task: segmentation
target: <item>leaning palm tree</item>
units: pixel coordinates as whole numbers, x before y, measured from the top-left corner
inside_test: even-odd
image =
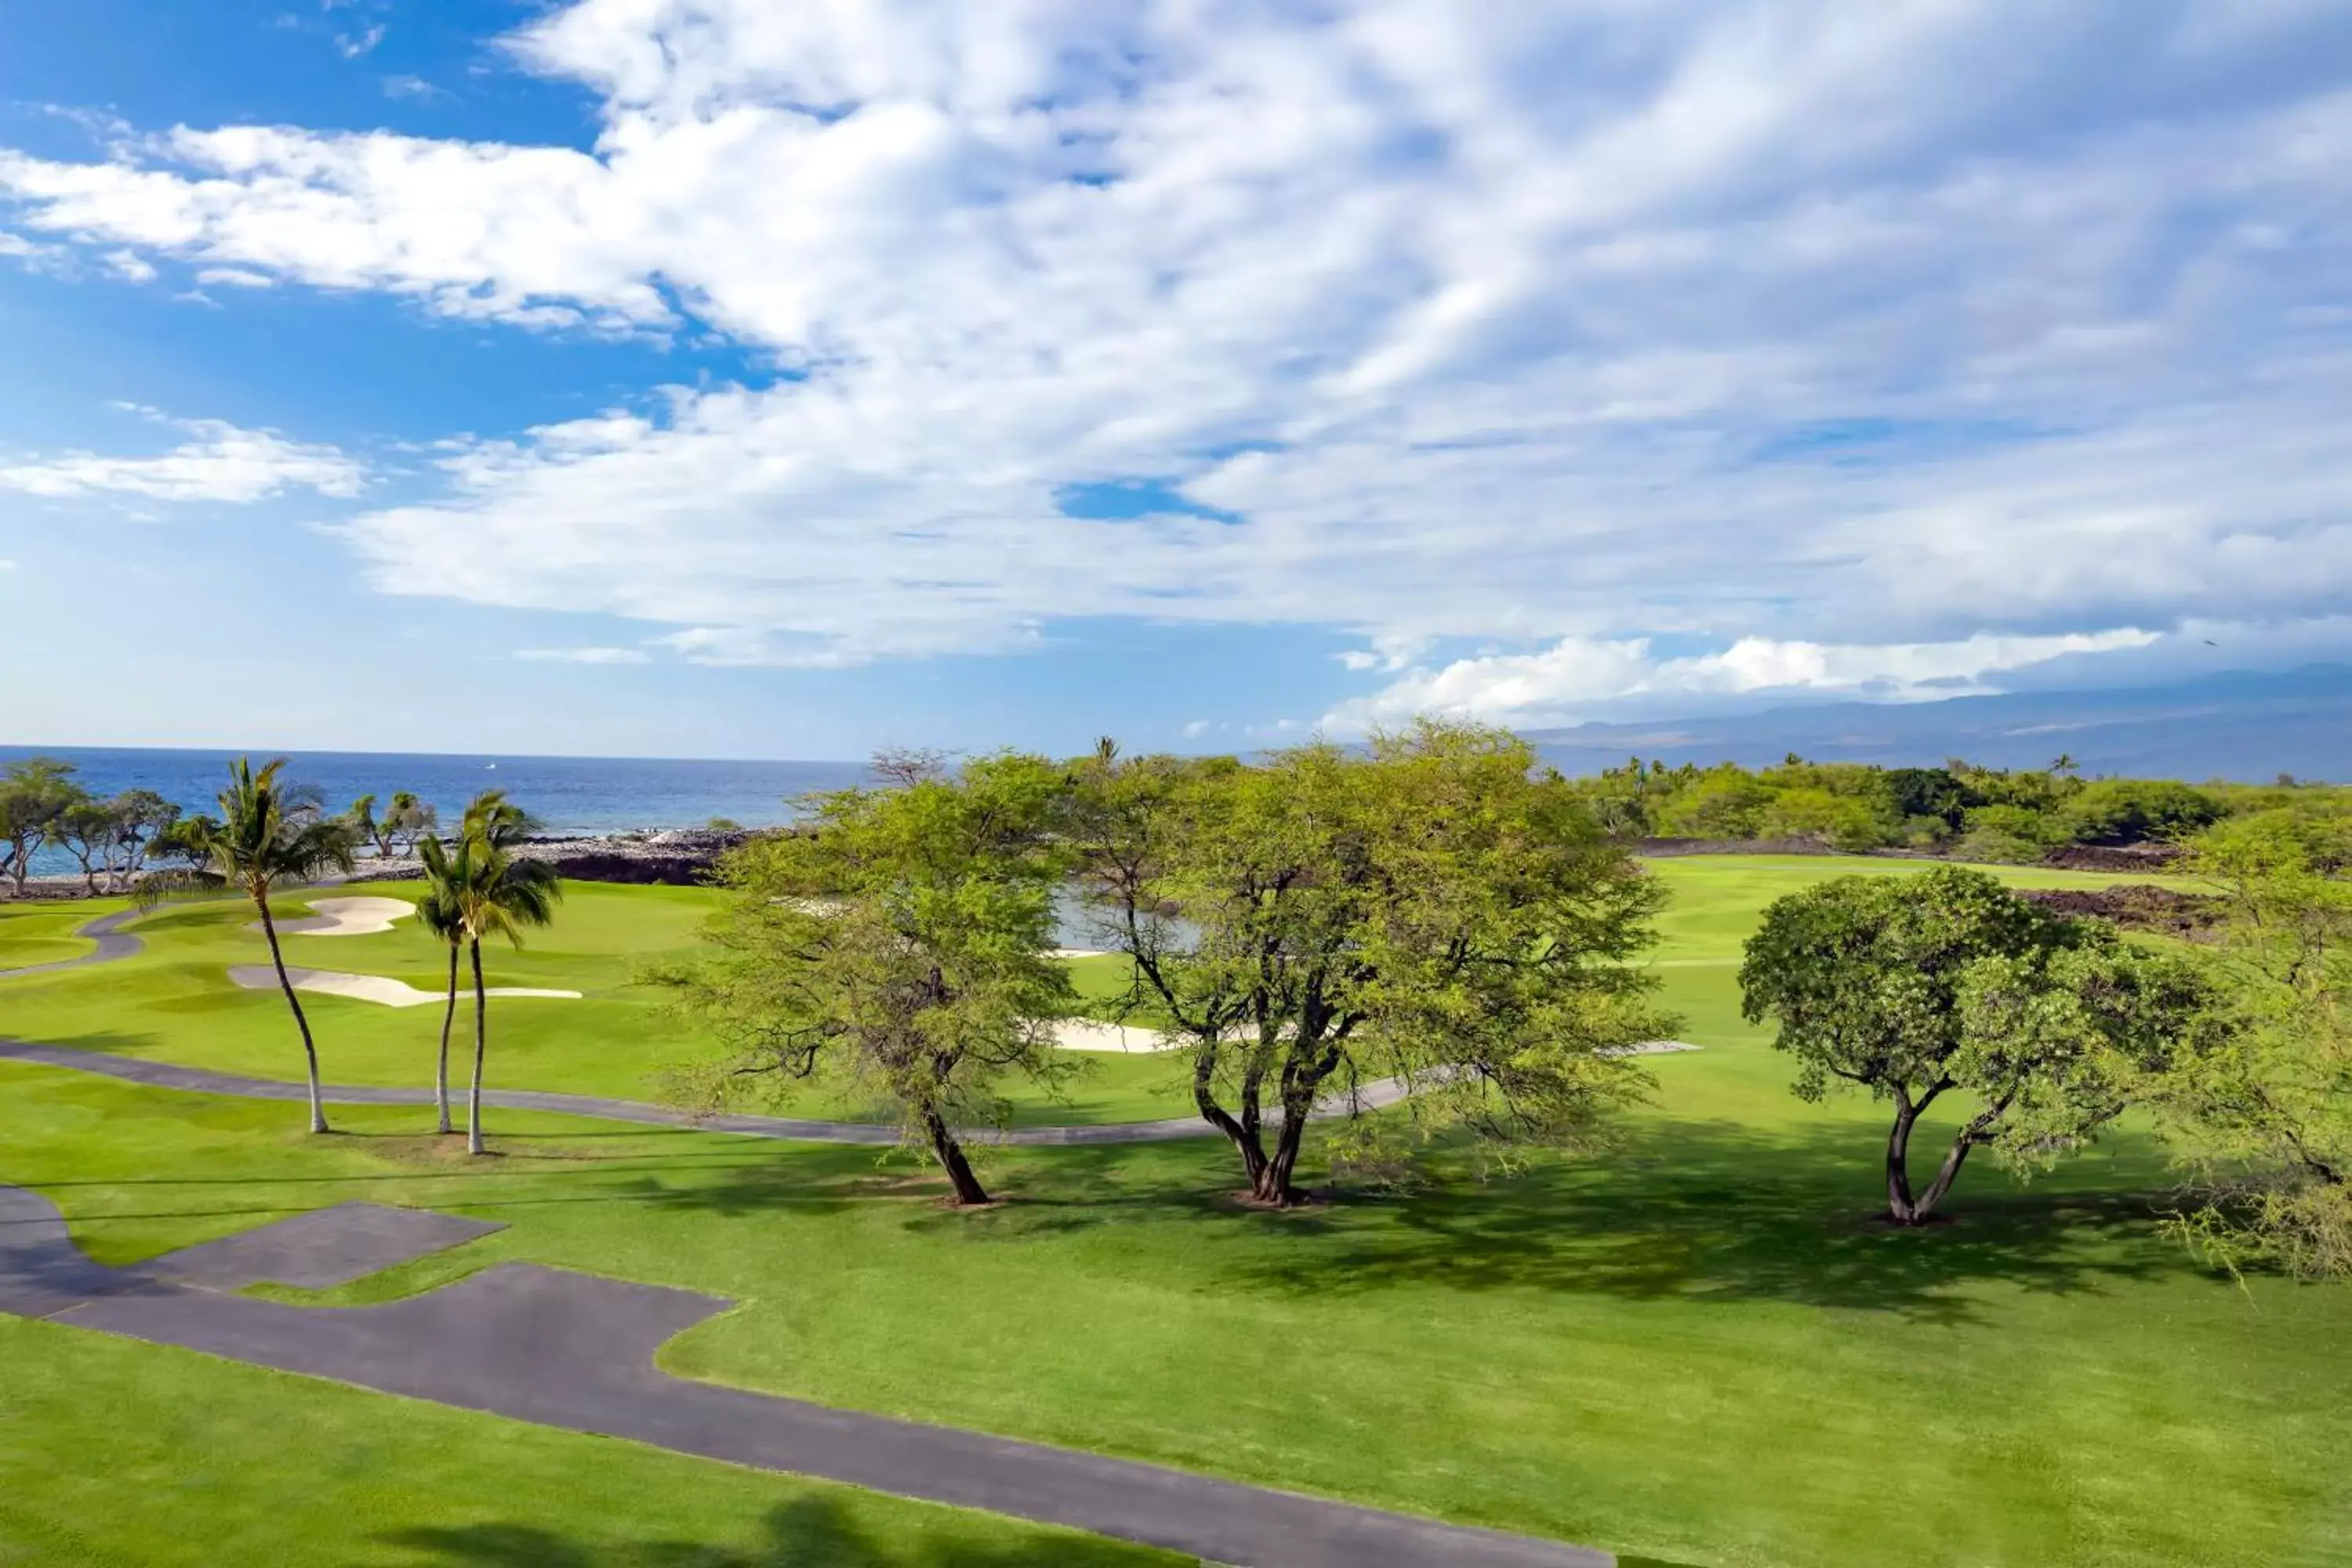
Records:
[[[454,904],[467,948],[475,993],[476,1037],[468,1101],[467,1146],[469,1154],[484,1154],[481,1097],[487,1045],[487,995],[480,950],[485,936],[502,936],[516,949],[522,945],[524,930],[550,925],[562,891],[560,878],[552,863],[517,858],[513,852],[529,825],[529,818],[499,790],[480,795],[468,807],[455,847],[447,858]]]
[[[446,1135],[454,1131],[448,1096],[449,1048],[459,990],[459,966],[466,939],[461,885],[463,877],[471,871],[470,860],[461,867],[436,837],[419,840],[418,850],[427,886],[416,907],[420,926],[447,945],[448,962],[445,1017],[440,1032],[435,1083],[438,1133]]]
[[[310,882],[331,871],[351,872],[354,851],[348,825],[324,815],[315,799],[278,782],[286,759],[277,759],[257,772],[242,757],[231,764],[231,785],[219,795],[220,820],[202,826],[198,847],[209,869],[255,901],[280,987],[296,1020],[305,1053],[311,1133],[329,1131],[323,1110],[315,1042],[286,967],[269,905],[270,893],[278,886]]]

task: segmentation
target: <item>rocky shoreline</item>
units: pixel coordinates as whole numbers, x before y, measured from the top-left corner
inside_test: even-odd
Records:
[[[751,830],[690,828],[639,831],[606,836],[555,837],[529,838],[516,852],[521,858],[551,862],[567,879],[640,885],[691,886],[705,883],[722,855],[755,836]],[[422,876],[422,868],[413,858],[362,860],[353,879],[406,879]]]
[[[516,850],[520,857],[551,862],[568,879],[640,885],[695,886],[705,883],[723,854],[756,836],[752,830],[687,828],[632,831],[614,835],[532,837]],[[335,881],[408,880],[422,878],[422,866],[414,855],[361,858],[351,876]],[[36,877],[26,884],[25,900],[62,900],[89,897],[83,876],[78,874]]]

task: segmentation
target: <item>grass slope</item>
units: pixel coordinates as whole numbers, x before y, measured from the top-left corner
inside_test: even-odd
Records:
[[[640,964],[689,953],[718,895],[703,889],[570,883],[555,925],[519,952],[496,944],[484,948],[488,984],[581,991],[583,1000],[493,1000],[488,1080],[498,1086],[655,1100],[659,1071],[716,1047],[666,1013],[661,992],[635,983]],[[230,966],[267,964],[268,951],[247,904],[211,901],[164,908],[134,924],[146,950],[99,971],[0,981],[0,1034],[286,1080],[300,1077],[299,1046],[282,998],[273,991],[243,991],[226,978]],[[395,1009],[366,1002],[304,994],[329,1081],[362,1085],[428,1084],[443,1011],[438,1005]],[[1060,1102],[1026,1088],[1013,1092],[1016,1122],[1132,1121],[1186,1112],[1178,1069],[1166,1062],[1076,1052],[1082,1073]],[[446,986],[446,950],[406,919],[378,935],[283,937],[289,965],[390,976],[437,994]],[[0,914],[29,924],[16,948],[0,949],[0,968],[73,956],[91,945],[63,934],[120,903],[0,907]],[[314,896],[380,896],[414,900],[418,884],[391,882],[286,896],[272,903],[279,920],[299,920]],[[877,1107],[803,1099],[796,1113],[887,1120]],[[460,1005],[456,1033],[462,1058],[472,1028],[470,994]]]
[[[82,925],[100,915],[122,907],[120,899],[55,903],[0,903],[0,971],[71,960],[94,950],[95,942],[73,934]]]
[[[1180,1558],[1063,1531],[674,1456],[636,1446],[425,1405],[59,1326],[0,1319],[0,1563],[205,1568],[222,1563],[328,1563],[371,1568],[993,1568],[1050,1563],[1085,1568],[1174,1568]]]
[[[423,1289],[497,1258],[523,1258],[726,1294],[742,1303],[664,1352],[678,1373],[1146,1458],[1697,1565],[2053,1564],[2286,1567],[2352,1559],[2352,1414],[2339,1394],[2352,1366],[2352,1291],[2267,1279],[2216,1280],[2155,1234],[2168,1178],[2158,1154],[2132,1132],[2030,1188],[1971,1167],[1947,1228],[1897,1235],[1874,1224],[1883,1120],[1867,1100],[1809,1108],[1787,1094],[1788,1064],[1738,1018],[1731,961],[1763,898],[1843,865],[1662,862],[1677,895],[1660,973],[1706,1052],[1656,1060],[1660,1097],[1606,1156],[1492,1181],[1446,1157],[1425,1189],[1282,1216],[1235,1208],[1236,1174],[1217,1143],[995,1152],[991,1182],[1016,1201],[971,1216],[939,1209],[928,1175],[856,1152],[512,1116],[500,1158],[472,1163],[420,1137],[413,1110],[349,1111],[342,1137],[303,1139],[283,1108],[163,1093],[47,1069],[0,1064],[0,1177],[49,1192],[96,1253],[118,1263],[353,1196],[480,1215],[511,1227],[473,1246],[313,1300],[358,1302]],[[62,1466],[11,1467],[16,1507],[67,1517],[92,1483]],[[203,1464],[206,1423],[194,1416],[158,1443]],[[612,1481],[629,1541],[673,1530],[628,1519],[643,1481]],[[73,1453],[101,1439],[87,1427],[51,1437],[49,1405],[32,1441]],[[520,1471],[514,1516],[564,1517]],[[377,1401],[387,1440],[408,1434],[413,1407]],[[0,1390],[45,1374],[0,1358]],[[457,1560],[571,1563],[583,1554]]]

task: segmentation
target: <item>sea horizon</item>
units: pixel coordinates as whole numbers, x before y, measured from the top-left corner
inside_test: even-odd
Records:
[[[289,782],[318,790],[329,810],[341,811],[363,795],[373,795],[380,813],[395,792],[407,790],[451,821],[478,792],[500,787],[534,818],[535,831],[554,837],[703,826],[720,820],[750,827],[775,826],[793,819],[795,799],[813,792],[847,787],[872,778],[864,761],[551,756],[537,754],[19,745],[0,745],[0,767],[35,757],[51,757],[74,766],[76,782],[101,798],[136,788],[151,789],[187,812],[212,810],[232,760],[246,755],[257,763],[283,755]]]

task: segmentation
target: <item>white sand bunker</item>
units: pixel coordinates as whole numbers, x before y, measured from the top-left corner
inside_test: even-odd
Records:
[[[278,930],[283,934],[323,936],[352,936],[384,933],[394,930],[392,921],[415,914],[415,905],[404,900],[376,897],[320,899],[310,903],[311,916],[278,923]],[[257,921],[250,929],[261,929]]]
[[[347,973],[289,967],[287,974],[297,990],[368,1002],[400,1008],[444,1004],[447,994],[421,990],[392,978]],[[275,971],[268,966],[248,965],[230,967],[227,976],[238,987],[250,990],[276,989],[278,982]],[[582,999],[577,991],[492,986],[487,996],[497,998]],[[460,999],[471,996],[470,986],[461,987]]]
[[[1087,1019],[1067,1019],[1056,1024],[1055,1043],[1061,1049],[1120,1054],[1153,1054],[1171,1048],[1169,1043],[1158,1031]]]

